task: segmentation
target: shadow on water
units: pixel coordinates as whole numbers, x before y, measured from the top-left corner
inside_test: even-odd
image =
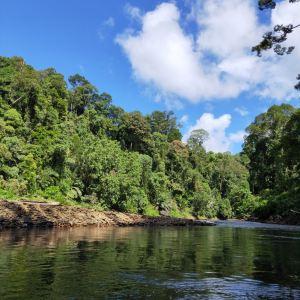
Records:
[[[282,227],[240,222],[223,222],[215,227],[173,228],[87,228],[18,230],[0,231],[0,299],[180,299],[300,299],[300,227]]]

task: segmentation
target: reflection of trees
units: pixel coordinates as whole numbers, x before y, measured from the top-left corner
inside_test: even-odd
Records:
[[[256,254],[254,260],[254,266],[253,275],[255,279],[262,280],[268,282],[272,282],[276,281],[291,285],[295,284],[299,286],[300,280],[300,245],[299,234],[295,234],[284,232],[284,233],[276,231],[269,231],[267,232],[260,232],[261,235],[268,235],[268,244],[264,243],[264,239],[256,244]]]
[[[134,294],[138,285],[146,294],[153,286],[146,284],[155,281],[174,279],[180,280],[187,274],[192,274],[198,279],[206,277],[228,277],[234,275],[245,276],[267,282],[280,282],[292,285],[290,275],[300,275],[300,266],[292,260],[299,257],[299,241],[287,240],[284,244],[275,238],[263,238],[265,231],[257,229],[254,230],[222,227],[204,227],[196,228],[79,228],[25,231],[8,231],[0,233],[0,278],[1,282],[0,293],[11,289],[22,290],[25,299],[37,295],[41,296],[49,295],[53,298],[60,298],[64,296],[81,298],[100,297],[125,289]],[[160,291],[170,296],[172,291]],[[289,249],[287,254],[287,245]]]

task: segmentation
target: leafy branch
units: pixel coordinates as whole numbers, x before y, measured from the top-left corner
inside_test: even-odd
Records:
[[[269,9],[274,9],[276,6],[276,2],[273,0],[259,0],[258,3],[259,8],[260,10]],[[299,2],[300,0],[289,0],[289,3],[292,3]]]
[[[252,48],[252,52],[256,52],[257,56],[262,57],[262,52],[273,48],[273,50],[276,54],[281,56],[286,54],[288,55],[292,53],[296,46],[291,46],[287,47],[280,45],[287,40],[289,34],[291,34],[295,29],[300,28],[300,24],[296,25],[290,24],[288,25],[276,25],[272,31],[268,32],[263,35],[263,40],[257,45]],[[274,9],[276,6],[276,2],[273,0],[259,0],[258,5],[260,10],[269,9]],[[299,82],[295,85],[295,89],[300,91],[300,74],[296,77]],[[300,1],[300,0],[289,0],[289,3],[295,3]]]
[[[300,27],[300,24],[296,26],[290,24],[286,26],[282,25],[277,25],[275,26],[273,31],[265,33],[263,37],[263,40],[257,45],[253,47],[252,46],[252,51],[257,53],[258,56],[262,56],[262,51],[265,51],[270,49],[273,48],[274,52],[279,55],[290,54],[292,53],[295,48],[294,46],[286,47],[282,47],[280,44],[286,41],[287,39],[288,34],[292,33],[294,29]]]

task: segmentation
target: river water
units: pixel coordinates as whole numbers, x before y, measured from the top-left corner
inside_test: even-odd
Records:
[[[117,228],[82,228],[60,229],[18,230],[0,231],[0,299],[157,299],[300,299],[300,227],[269,225],[254,223],[229,221],[231,222],[219,222],[216,227],[185,227],[141,228],[137,227]]]

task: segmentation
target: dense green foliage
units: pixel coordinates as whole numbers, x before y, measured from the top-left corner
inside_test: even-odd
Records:
[[[255,120],[248,128],[249,135],[246,140],[244,146],[244,152],[250,159],[249,169],[251,189],[254,194],[262,196],[265,200],[265,204],[260,207],[255,213],[261,218],[267,218],[274,215],[294,220],[299,223],[300,217],[300,164],[300,110],[296,109],[289,105],[272,106],[266,113],[258,116]],[[273,49],[276,54],[280,55],[291,54],[296,47],[292,46],[287,47],[286,44],[289,35],[300,28],[300,24],[277,24],[273,30],[264,34],[263,39],[260,43],[252,48],[252,51],[257,52],[257,56],[261,56],[262,52]],[[260,10],[269,9],[275,9],[278,1],[274,0],[259,0],[258,5]],[[300,74],[297,77],[298,82],[295,86],[296,90],[300,90]],[[288,0],[290,4],[298,2],[300,0]]]
[[[268,217],[272,215],[279,215],[285,217],[293,216],[300,218],[300,134],[300,110],[286,104],[279,106],[273,105],[267,112],[257,116],[254,122],[247,128],[248,134],[244,144],[244,152],[249,158],[249,166],[251,189],[254,194],[260,195],[264,198],[266,203],[256,212],[262,217]]]
[[[254,211],[260,218],[275,215],[287,216],[300,213],[300,110],[289,105],[273,106],[266,112],[256,117],[255,121],[247,128],[248,135],[241,155],[236,155],[206,152],[203,145],[209,134],[202,129],[192,132],[187,144],[182,142],[178,123],[173,113],[156,111],[144,117],[140,112],[127,112],[112,104],[111,96],[105,93],[99,93],[95,87],[83,77],[77,74],[69,78],[69,86],[61,75],[51,68],[40,72],[35,70],[18,57],[8,58],[0,57],[0,198],[41,197],[47,199],[53,199],[66,203],[95,206],[100,208],[142,213],[151,215],[166,214],[176,216],[193,214],[198,217],[218,217],[222,218],[252,216]]]
[[[140,112],[126,112],[113,104],[110,95],[98,92],[96,88],[83,77],[77,74],[69,78],[69,85],[65,82],[63,76],[51,68],[41,71],[35,70],[18,57],[8,58],[0,57],[0,196],[4,198],[41,197],[65,202],[92,205],[107,209],[112,209],[149,214],[166,214],[176,216],[192,214],[196,216],[215,217],[249,216],[258,205],[256,199],[250,192],[248,180],[247,158],[239,155],[206,153],[202,145],[208,134],[202,130],[194,131],[187,144],[181,142],[179,126],[173,113],[156,111],[144,117]],[[298,130],[291,123],[291,128]]]

